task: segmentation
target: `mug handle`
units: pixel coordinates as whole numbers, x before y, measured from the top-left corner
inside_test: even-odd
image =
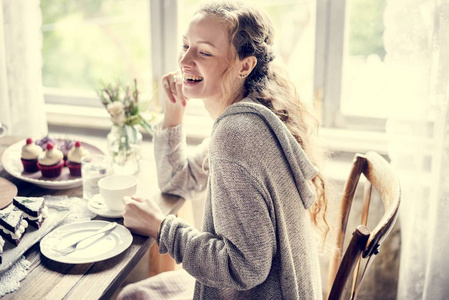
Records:
[[[0,122],[0,138],[1,138],[7,135],[8,131],[8,127],[4,124]]]

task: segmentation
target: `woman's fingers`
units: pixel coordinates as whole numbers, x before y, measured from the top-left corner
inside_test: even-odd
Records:
[[[182,75],[178,72],[172,72],[162,77],[162,85],[167,96],[171,103],[175,103],[177,102],[184,106],[186,106],[187,99],[184,96],[182,92]]]
[[[175,97],[178,95],[176,87],[177,76],[176,73],[175,74],[171,74],[173,75],[168,78],[168,81],[170,85],[170,89],[172,93]]]
[[[174,77],[175,86],[176,90],[176,95],[178,95],[181,101],[181,104],[184,106],[186,106],[186,100],[187,100],[184,96],[182,92],[182,78],[180,74],[175,74]]]
[[[172,103],[176,103],[175,94],[176,96],[176,89],[173,80],[173,74],[171,73],[168,74],[162,77],[162,85],[166,94],[168,98]]]
[[[126,196],[122,197],[122,202],[125,206],[130,203],[135,202],[143,203],[142,202],[143,199],[138,197],[134,195],[130,197],[128,196]]]
[[[137,197],[139,196],[134,195],[130,197],[132,198],[130,199],[132,199],[138,202],[142,202],[143,200],[144,199]]]
[[[123,196],[125,197],[122,197],[122,203],[126,205],[128,203],[132,201],[131,197],[127,196]]]
[[[124,217],[123,224],[132,231],[136,233],[156,238],[158,230],[162,221],[165,217],[161,210],[157,204],[153,199],[149,198],[141,198],[135,196],[131,197],[123,197],[122,200],[125,205],[123,216]]]

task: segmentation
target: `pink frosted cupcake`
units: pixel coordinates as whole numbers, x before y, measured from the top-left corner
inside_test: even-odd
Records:
[[[63,154],[60,150],[56,149],[53,144],[47,143],[45,151],[39,155],[37,165],[41,172],[43,177],[47,177],[51,178],[60,176],[62,169],[64,165]]]
[[[69,169],[72,176],[81,176],[81,161],[82,157],[91,155],[89,151],[83,147],[79,141],[76,141],[74,147],[68,152],[67,157],[67,162],[66,164]]]
[[[26,143],[22,148],[21,155],[21,159],[23,166],[25,172],[28,172],[33,173],[38,171],[37,161],[38,157],[43,151],[41,147],[35,144],[31,138],[26,139]]]

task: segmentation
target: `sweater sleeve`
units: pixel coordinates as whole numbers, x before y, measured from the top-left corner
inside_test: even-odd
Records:
[[[220,167],[215,170],[211,167],[211,199],[215,229],[215,233],[207,232],[201,233],[189,226],[180,219],[172,215],[167,217],[161,229],[159,248],[161,253],[169,253],[178,263],[182,262],[183,268],[199,281],[208,286],[212,287],[231,288],[239,290],[247,290],[263,282],[268,276],[276,249],[275,229],[273,227],[273,221],[267,208],[265,191],[257,181],[247,170],[235,163],[226,161],[219,161]]]
[[[197,197],[199,193],[204,192],[206,188],[208,175],[208,162],[206,158],[208,150],[208,139],[204,140],[190,155],[187,156],[185,136],[182,125],[161,129],[161,124],[156,124],[154,132],[154,149],[158,178],[159,187],[162,192],[174,194],[189,199]]]

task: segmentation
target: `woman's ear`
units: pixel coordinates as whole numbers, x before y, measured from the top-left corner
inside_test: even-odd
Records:
[[[240,65],[239,76],[242,78],[247,77],[251,72],[253,70],[257,63],[257,58],[254,56],[248,56],[240,61]]]

